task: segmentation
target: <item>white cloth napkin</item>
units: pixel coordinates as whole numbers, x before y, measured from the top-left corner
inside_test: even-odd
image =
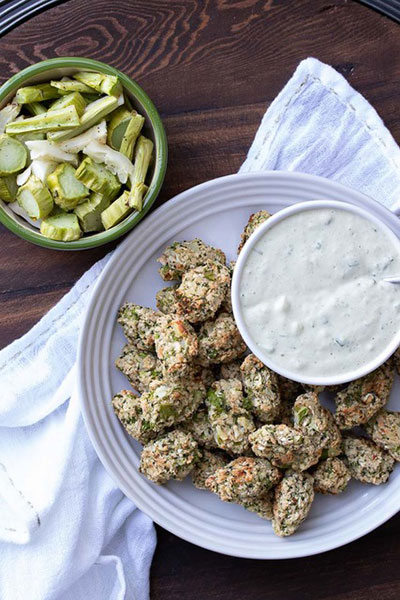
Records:
[[[78,335],[93,287],[109,257],[105,257],[88,271],[65,297],[27,334],[0,352],[0,386],[2,397],[0,408],[0,598],[6,600],[146,600],[149,596],[149,569],[156,541],[153,525],[116,487],[96,457],[83,425],[75,384]],[[294,75],[267,111],[241,171],[254,171],[266,169],[294,170],[327,176],[364,191],[389,207],[400,205],[400,151],[374,109],[333,69],[313,59],[307,59],[300,64]]]

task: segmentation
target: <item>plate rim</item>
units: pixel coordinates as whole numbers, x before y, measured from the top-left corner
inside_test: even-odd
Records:
[[[90,325],[90,308],[95,301],[97,294],[108,274],[113,269],[113,265],[131,244],[131,236],[138,235],[149,227],[164,213],[187,197],[216,185],[242,180],[284,179],[291,178],[314,184],[322,184],[341,194],[351,194],[357,196],[359,200],[376,211],[386,215],[391,220],[397,217],[388,208],[378,203],[364,193],[337,182],[319,176],[291,171],[265,171],[261,172],[251,172],[227,175],[201,183],[178,194],[162,205],[149,215],[120,245],[113,253],[95,285],[86,312],[80,335],[77,357],[78,361],[78,394],[82,414],[89,437],[101,462],[113,480],[126,496],[132,499],[135,505],[146,514],[155,522],[175,535],[191,543],[209,550],[236,557],[264,560],[279,560],[316,555],[345,545],[362,537],[377,528],[397,513],[400,507],[394,506],[382,515],[360,531],[351,531],[345,536],[335,536],[335,540],[331,543],[317,545],[316,549],[301,550],[296,547],[291,548],[288,543],[285,553],[279,556],[262,556],[258,553],[244,552],[229,546],[225,547],[219,543],[196,539],[195,532],[179,531],[165,522],[168,518],[158,516],[147,510],[143,503],[132,496],[118,478],[104,453],[91,428],[89,411],[83,399],[84,395],[85,373],[83,367],[83,361],[86,332]]]

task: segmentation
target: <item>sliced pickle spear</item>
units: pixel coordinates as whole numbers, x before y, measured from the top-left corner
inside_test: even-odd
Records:
[[[46,186],[35,175],[31,175],[27,182],[19,188],[17,195],[17,200],[20,207],[24,209],[29,217],[33,219],[42,219],[49,215],[54,206],[52,197]]]
[[[95,90],[99,93],[116,96],[122,92],[122,87],[117,76],[102,74],[104,73],[86,72],[78,72],[73,75],[73,78]]]
[[[102,231],[103,227],[101,218],[101,214],[110,204],[110,200],[106,197],[96,193],[92,192],[87,200],[75,208],[74,212],[78,218],[82,229],[84,233],[91,232]]]
[[[142,128],[145,120],[143,116],[137,113],[132,115],[123,137],[119,151],[130,159],[131,161],[133,156],[134,147]],[[150,155],[151,157],[152,148],[150,151]]]
[[[22,87],[17,91],[16,95],[16,99],[17,103],[22,104],[29,104],[59,97],[59,93],[56,88],[52,87],[49,83],[45,83],[32,86]]]
[[[93,89],[86,85],[78,81],[67,78],[63,78],[59,81],[55,80],[50,81],[50,86],[58,90],[59,95],[64,95],[68,94],[72,92],[86,93],[93,94]]]
[[[64,108],[70,106],[75,106],[77,113],[80,118],[84,112],[86,107],[86,103],[82,95],[78,92],[72,92],[69,94],[67,94],[59,98],[52,103],[48,110],[52,111]]]
[[[26,146],[18,140],[15,139],[3,133],[0,137],[0,176],[16,173],[24,169],[28,158],[28,154]]]
[[[109,146],[115,150],[119,151],[124,134],[132,116],[131,112],[126,109],[125,106],[121,106],[114,111],[109,122],[108,126],[107,141]]]
[[[89,195],[89,189],[80,181],[75,177],[76,171],[69,163],[63,163],[58,165],[56,169],[47,176],[47,184],[54,198],[54,202],[64,210],[68,211],[73,209]]]
[[[60,130],[68,129],[70,131],[75,131],[80,125],[80,121],[75,106],[68,106],[64,108],[47,112],[36,116],[30,117],[20,121],[16,121],[9,123],[6,127],[6,134],[13,135],[30,132],[40,132],[45,133],[57,130],[57,133],[64,133]]]
[[[110,200],[114,199],[118,193],[121,187],[117,177],[101,164],[94,162],[90,157],[86,157],[79,166],[75,174],[76,178],[92,191],[99,193],[105,196]]]
[[[109,229],[123,220],[132,210],[128,203],[129,199],[129,191],[124,191],[122,195],[117,199],[106,209],[101,213],[101,219],[105,230]]]
[[[152,141],[148,139],[143,136],[140,136],[137,142],[135,150],[135,154],[134,171],[133,177],[131,182],[133,187],[134,184],[144,183],[150,162],[152,158],[152,154],[154,145]]]
[[[42,221],[40,231],[45,237],[59,241],[71,241],[79,239],[82,235],[77,216],[72,213],[66,213],[62,212],[48,217]]]
[[[79,126],[73,129],[64,131],[53,131],[48,133],[48,139],[54,141],[61,141],[79,135],[91,127],[97,124],[108,114],[118,107],[118,98],[111,96],[105,96],[86,106],[86,108],[81,118]]]
[[[0,199],[8,203],[12,202],[15,200],[18,188],[15,175],[9,175],[0,178]]]
[[[143,198],[146,193],[149,187],[143,183],[139,183],[132,186],[129,195],[128,203],[130,207],[138,211],[141,211],[143,207]]]

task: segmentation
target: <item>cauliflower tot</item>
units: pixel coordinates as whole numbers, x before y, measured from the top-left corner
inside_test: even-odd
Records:
[[[351,475],[349,470],[343,461],[336,457],[334,458],[329,458],[319,463],[316,469],[313,473],[314,481],[314,490],[319,493],[326,494],[336,495],[344,491],[351,478]]]
[[[250,353],[244,360],[241,366],[241,370],[243,383],[246,394],[252,405],[252,411],[259,421],[265,423],[270,423],[276,420],[280,412],[281,407],[278,380],[276,374],[267,367],[256,357]]]
[[[199,349],[198,362],[205,366],[222,363],[229,363],[237,359],[243,355],[246,350],[246,346],[240,335],[235,322],[232,316],[226,313],[220,313],[214,321],[206,321],[201,327],[198,336]]]
[[[226,261],[225,254],[220,250],[209,246],[199,239],[195,239],[190,241],[174,242],[171,246],[167,247],[162,255],[157,260],[162,265],[158,272],[165,281],[177,280],[181,279],[184,273],[191,269],[202,265],[206,262],[218,262],[225,265]]]
[[[272,525],[275,534],[281,537],[291,536],[295,532],[307,517],[314,498],[313,477],[307,473],[300,473],[288,470],[275,490]]]
[[[239,380],[231,379],[229,380],[221,380],[214,382],[207,394],[206,404],[207,404],[209,420],[214,433],[214,438],[219,447],[231,454],[245,454],[250,448],[248,436],[255,428],[254,422],[246,404],[241,383]]]
[[[191,471],[199,458],[198,448],[197,444],[191,435],[178,430],[174,430],[153,442],[144,446],[141,456],[139,470],[142,474],[155,483],[160,485],[166,483],[169,479],[183,480]]]

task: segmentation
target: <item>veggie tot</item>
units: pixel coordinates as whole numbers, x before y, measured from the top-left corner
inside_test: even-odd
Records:
[[[106,209],[101,213],[101,220],[103,225],[106,230],[121,222],[133,209],[129,206],[129,193],[130,192],[126,191]]]
[[[75,174],[76,178],[91,190],[105,196],[111,200],[115,198],[119,191],[121,186],[116,176],[102,165],[94,162],[90,157],[86,157],[81,163]]]
[[[52,197],[46,186],[35,175],[31,175],[26,183],[18,189],[17,200],[20,207],[24,209],[30,218],[35,220],[44,218],[50,214],[54,205]]]
[[[279,536],[283,537],[292,535],[306,518],[308,514],[314,499],[313,480],[312,476],[307,473],[296,473],[290,470],[285,473],[283,478],[276,488],[273,507],[273,518],[272,522],[274,533]]]
[[[18,188],[15,175],[8,175],[0,178],[0,199],[7,203],[12,202],[15,200]]]
[[[16,96],[16,100],[18,104],[30,104],[35,102],[39,102],[59,97],[59,93],[57,89],[53,87],[48,83],[44,83],[33,86],[22,87],[17,91]]]
[[[111,96],[107,96],[99,99],[86,106],[86,108],[77,127],[64,131],[56,130],[58,131],[50,131],[49,129],[48,139],[52,141],[60,141],[69,139],[72,137],[79,135],[91,127],[97,124],[108,114],[117,108],[119,104],[118,98]]]
[[[106,197],[96,193],[92,192],[87,200],[76,207],[74,211],[78,218],[82,231],[86,233],[90,232],[103,231],[103,226],[101,218],[101,214],[110,204],[110,200]]]
[[[76,170],[68,163],[62,163],[51,173],[47,177],[47,184],[54,198],[54,202],[64,210],[68,211],[73,209],[89,195],[89,189],[75,177]]]
[[[77,216],[71,213],[59,212],[61,213],[51,216],[50,216],[43,220],[41,224],[40,231],[45,237],[59,241],[72,241],[80,238],[82,234],[79,224]]]
[[[19,121],[10,122],[6,127],[6,134],[13,135],[31,132],[39,132],[46,133],[55,130],[60,131],[65,129],[74,131],[80,124],[79,116],[76,110],[75,106],[69,106],[62,109],[54,110],[32,117]]]
[[[16,173],[22,170],[26,164],[28,156],[26,146],[19,141],[4,134],[0,136],[0,176],[4,176]]]
[[[102,74],[103,73],[87,72],[78,72],[73,75],[74,79],[97,91],[99,93],[105,93],[103,94],[118,96],[122,91],[122,87],[117,76]]]

